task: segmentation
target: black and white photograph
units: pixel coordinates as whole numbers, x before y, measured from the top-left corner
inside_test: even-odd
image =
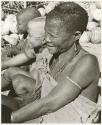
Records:
[[[77,0],[55,1],[46,1],[41,0],[35,1],[34,0],[30,1],[17,1],[9,1],[4,0],[0,1],[1,5],[1,71],[1,123],[32,123],[48,124],[51,123],[78,123],[82,124],[86,123],[97,124],[95,123],[101,124],[101,58],[101,18],[102,20],[101,0],[90,0],[86,1],[82,0],[78,1]]]

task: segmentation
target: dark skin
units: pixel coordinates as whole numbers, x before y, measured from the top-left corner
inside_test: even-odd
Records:
[[[28,98],[32,96],[32,94],[34,95],[36,88],[37,90],[36,85],[39,86],[38,83],[39,85],[39,72],[37,72],[34,68],[31,73],[24,71],[21,69],[16,67],[12,67],[8,69],[7,70],[5,75],[7,75],[7,79],[9,80],[5,80],[2,76],[2,82],[0,83],[3,83],[1,87],[2,91],[9,90],[13,87],[14,90],[17,96],[12,97],[8,96],[2,95],[2,104],[5,105],[14,111],[20,108],[21,108],[21,106],[23,99],[27,99],[25,100],[30,99]]]
[[[31,103],[16,111],[12,114],[13,118],[13,121],[11,122],[23,122],[31,119],[34,118],[40,117],[42,115],[56,111],[65,105],[66,105],[72,101],[77,98],[78,95],[82,92],[84,96],[85,96],[91,100],[95,101],[95,100],[97,93],[95,93],[96,87],[92,87],[94,86],[93,84],[95,81],[95,86],[97,86],[99,77],[99,67],[97,59],[95,56],[89,54],[83,50],[81,51],[82,57],[81,55],[80,59],[76,59],[76,60],[73,71],[70,72],[70,78],[74,81],[78,83],[81,86],[82,90],[70,81],[68,81],[62,74],[62,80],[60,80],[56,86],[50,92],[47,96],[37,101]],[[64,58],[63,54],[64,55],[67,51],[68,56],[71,58],[72,54],[71,54],[74,50],[71,48],[74,46],[74,42],[78,40],[79,39],[81,35],[80,31],[75,31],[70,33],[66,32],[66,30],[65,26],[61,25],[60,22],[56,22],[56,20],[51,20],[47,22],[46,23],[45,27],[46,37],[45,37],[47,44],[48,42],[48,48],[51,53],[54,54],[58,52],[60,53],[60,57],[59,55],[60,60]],[[85,91],[87,93],[89,94],[85,94]],[[69,72],[66,73],[69,74]],[[95,94],[95,95],[93,94],[94,92]]]

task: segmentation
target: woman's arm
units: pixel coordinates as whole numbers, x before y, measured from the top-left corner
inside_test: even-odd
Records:
[[[19,122],[23,122],[28,120],[33,119],[46,114],[49,113],[53,112],[61,108],[75,99],[80,94],[81,90],[81,88],[83,89],[89,85],[93,80],[98,79],[99,75],[99,68],[97,60],[94,56],[90,56],[88,55],[79,60],[75,67],[73,72],[70,74],[70,78],[68,81],[68,77],[64,74],[61,75],[61,78],[60,83],[58,83],[54,89],[52,89],[50,93],[45,97],[41,99],[31,103],[20,109],[16,111],[12,114],[13,120],[12,122],[16,122],[15,123]],[[79,85],[77,85],[73,83],[77,83]]]

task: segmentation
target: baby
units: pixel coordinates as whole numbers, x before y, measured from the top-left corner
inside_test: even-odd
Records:
[[[8,68],[4,73],[2,76],[2,91],[7,90],[5,89],[9,88],[9,90],[11,85],[16,94],[16,99],[19,99],[19,101],[16,100],[17,103],[19,103],[19,108],[41,97],[39,96],[41,91],[39,91],[41,86],[41,84],[39,78],[39,71],[33,68],[32,69],[30,73],[23,70],[19,68],[18,67],[12,67],[15,66],[10,64],[8,67],[12,66],[10,67],[12,68]],[[20,65],[19,61],[24,63],[21,63],[21,65],[26,62],[32,59],[36,60],[35,59],[35,56],[37,59],[34,49],[36,48],[40,48],[38,47],[42,46],[45,32],[44,33],[45,17],[41,17],[34,19],[30,21],[27,28],[28,30],[28,34],[27,43],[28,43],[25,49],[25,52],[20,55],[20,59],[18,55],[10,60],[10,61],[13,60],[15,61],[12,63],[16,64],[14,65],[17,66],[18,62]],[[10,106],[13,105],[12,100],[9,99],[9,103],[8,107],[12,107]],[[7,105],[7,101],[6,101],[2,103],[6,105]],[[25,61],[24,59],[25,57]],[[12,86],[11,84],[12,82]],[[13,96],[12,98],[14,98]],[[6,104],[4,103],[6,102]]]

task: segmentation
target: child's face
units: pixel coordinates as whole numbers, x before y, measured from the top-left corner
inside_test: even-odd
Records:
[[[44,39],[43,35],[42,37],[36,37],[28,35],[27,39],[31,44],[34,48],[38,47],[42,45],[42,42]]]
[[[28,40],[34,48],[38,47],[42,45],[42,41],[43,41],[45,36],[44,25],[40,24],[42,25],[40,25],[35,22],[35,23],[32,28],[31,24],[29,27],[28,25],[28,31],[27,29],[28,33]]]

